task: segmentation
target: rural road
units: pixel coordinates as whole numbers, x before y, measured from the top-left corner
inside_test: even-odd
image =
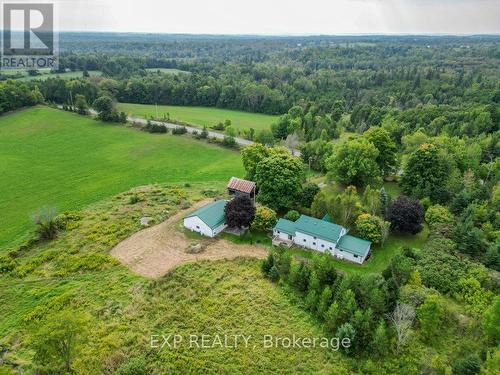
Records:
[[[198,132],[199,133],[201,129],[185,125],[179,125],[171,123],[160,121],[150,120],[151,124],[162,125],[170,129],[185,127],[188,133]],[[147,120],[140,118],[132,117],[128,116],[127,119],[129,122],[138,123],[142,125],[147,125]],[[234,137],[237,144],[244,146],[252,144],[254,142],[238,137]],[[216,132],[210,131],[207,129],[209,137],[220,139],[224,139],[224,134]]]
[[[150,120],[152,124],[164,126],[169,129],[173,129],[183,127],[185,127],[188,133],[200,132],[202,130],[199,128],[187,125],[179,125],[167,122],[162,121]],[[146,119],[129,116],[126,117],[128,122],[142,125],[146,125],[148,121]],[[242,146],[246,146],[254,143],[255,142],[239,137],[234,137],[237,144]],[[217,132],[211,131],[207,129],[209,137],[220,139],[222,140],[224,138],[224,134]],[[300,157],[300,150],[290,150],[291,154],[295,156]],[[89,112],[93,115],[97,115],[96,111],[90,108]],[[58,109],[62,109],[62,106],[58,105]]]

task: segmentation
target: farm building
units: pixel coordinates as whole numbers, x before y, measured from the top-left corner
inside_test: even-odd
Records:
[[[284,219],[280,219],[273,229],[273,244],[284,243],[290,245],[295,244],[302,247],[322,252],[328,252],[332,255],[341,259],[345,259],[359,264],[363,263],[370,252],[371,242],[353,236],[347,235],[347,229],[339,225],[331,223],[327,220],[322,220],[311,217],[302,214],[299,219],[295,222]]]
[[[217,200],[200,208],[184,218],[183,226],[188,229],[209,237],[214,237],[226,228],[224,221],[224,208],[227,202],[224,200]]]
[[[229,195],[246,195],[253,199],[256,193],[256,186],[255,182],[250,181],[233,177],[232,176],[228,183],[227,188]]]

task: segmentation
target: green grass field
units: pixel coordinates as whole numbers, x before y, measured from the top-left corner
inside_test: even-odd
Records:
[[[66,79],[79,78],[83,78],[83,71],[67,71],[69,72],[62,73],[52,74],[48,72],[43,72],[39,75],[33,76],[26,75],[22,77],[17,79],[18,80],[22,81],[41,80],[45,80],[49,78],[61,78]],[[99,71],[88,71],[90,76],[100,76],[102,73]]]
[[[180,73],[191,74],[191,72],[177,69],[169,68],[147,68],[146,71],[156,73],[158,72],[162,74],[178,74]]]
[[[3,167],[0,176],[0,209],[1,215],[0,248],[13,241],[17,242],[23,238],[26,231],[33,227],[31,215],[44,205],[56,206],[59,211],[79,208],[135,186],[159,182],[179,183],[184,182],[211,182],[222,185],[230,176],[243,174],[239,153],[192,139],[186,136],[154,135],[119,125],[102,123],[85,117],[44,107],[38,107],[0,117],[0,163]]]
[[[30,76],[26,70],[13,69],[11,70],[0,70],[1,75],[12,77],[17,80],[22,81],[41,80],[45,80],[51,78],[60,77],[64,79],[80,78],[84,75],[82,71],[69,71],[62,73],[52,74],[49,69],[40,69],[39,72],[41,74],[34,76]],[[89,76],[99,76],[103,73],[99,71],[89,71]]]
[[[270,129],[270,125],[277,120],[278,116],[274,116],[262,114],[216,108],[157,105],[149,105],[125,103],[118,103],[118,109],[132,116],[143,118],[157,117],[161,119],[169,113],[171,119],[188,123],[200,127],[206,126],[208,127],[216,125],[219,122],[223,122],[227,119],[231,120],[233,127],[237,130],[246,130],[252,128],[257,131],[265,129]]]

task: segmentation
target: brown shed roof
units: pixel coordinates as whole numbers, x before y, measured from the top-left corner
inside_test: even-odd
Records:
[[[254,182],[234,177],[231,177],[227,186],[228,190],[229,189],[235,190],[250,194],[255,188],[255,186],[256,186]]]

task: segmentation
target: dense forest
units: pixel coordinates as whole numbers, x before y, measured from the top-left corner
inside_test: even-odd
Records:
[[[354,232],[380,245],[388,232],[415,235],[426,228],[430,235],[421,249],[403,248],[381,273],[349,276],[337,272],[320,256],[308,262],[295,262],[281,248],[273,251],[263,265],[263,273],[293,295],[302,297],[306,309],[322,324],[328,334],[358,339],[348,356],[391,358],[384,366],[388,373],[460,374],[495,373],[500,369],[499,349],[500,301],[498,294],[500,263],[500,40],[499,36],[442,37],[382,37],[217,37],[213,36],[62,33],[60,71],[82,71],[82,77],[74,79],[53,78],[23,81],[0,77],[0,113],[45,102],[77,107],[82,114],[92,106],[103,121],[126,121],[113,107],[115,102],[216,107],[279,115],[279,119],[267,131],[244,133],[245,137],[258,143],[241,150],[247,178],[255,180],[260,188],[258,200],[276,215],[297,211],[319,217],[328,215]],[[407,350],[399,368],[391,342],[397,341],[397,355],[405,341],[389,328],[394,320],[411,325],[416,318],[417,348]],[[322,190],[305,182],[306,169],[310,175],[321,176],[341,190]],[[279,147],[267,148],[276,144],[300,150],[300,161]],[[383,188],[385,182],[397,183],[398,194],[392,195]],[[182,70],[176,74],[162,74],[161,68]],[[102,71],[102,77],[88,77],[88,71]],[[426,363],[419,362],[419,354],[428,359]],[[451,344],[447,349],[440,336]]]

